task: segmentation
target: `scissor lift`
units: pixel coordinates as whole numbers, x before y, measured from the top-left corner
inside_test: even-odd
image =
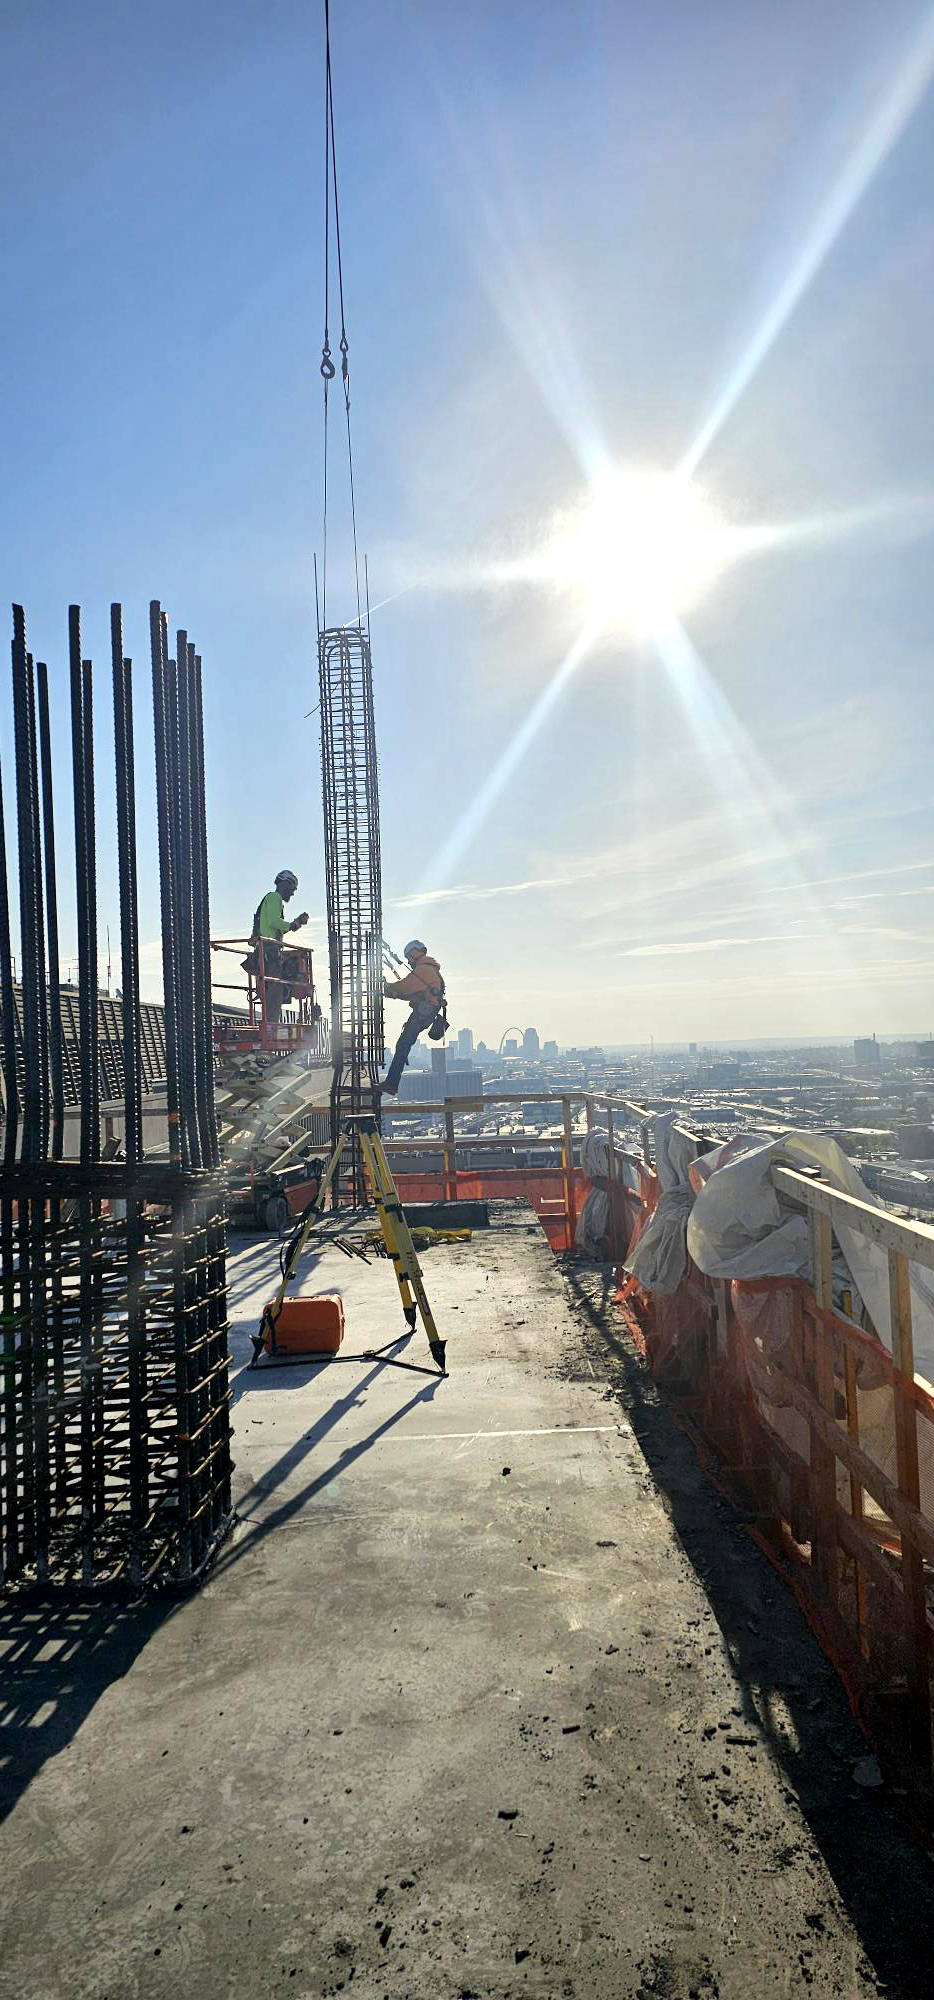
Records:
[[[214,1012],[215,1085],[221,1153],[228,1170],[230,1197],[229,1219],[234,1226],[265,1228],[279,1232],[314,1199],[322,1167],[321,1152],[327,1152],[331,1063],[329,1033],[316,1000],[312,952],[308,947],[289,946],[289,958],[298,975],[287,979],[266,969],[262,939],[255,946],[247,939],[212,940],[212,953],[235,957],[246,981],[215,980],[214,991],[236,993],[241,999],[228,1013]],[[288,988],[290,999],[274,1004],[274,991]]]

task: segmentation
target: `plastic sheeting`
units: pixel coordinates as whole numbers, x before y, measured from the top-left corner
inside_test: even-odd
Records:
[[[669,1297],[677,1291],[687,1271],[688,1259],[686,1233],[695,1198],[689,1175],[691,1166],[698,1156],[698,1144],[692,1135],[675,1125],[675,1114],[666,1113],[652,1121],[655,1141],[656,1170],[661,1190],[657,1203],[624,1267],[648,1292]]]
[[[703,1154],[668,1113],[654,1122],[660,1192],[656,1210],[646,1219],[624,1268],[656,1298],[646,1345],[656,1376],[675,1372],[697,1323],[697,1307],[686,1281],[690,1261],[709,1277],[731,1280],[732,1307],[747,1336],[742,1364],[761,1417],[805,1468],[810,1459],[810,1426],[794,1408],[782,1372],[796,1373],[792,1348],[793,1296],[789,1278],[811,1278],[811,1239],[808,1218],[791,1208],[771,1183],[772,1166],[817,1167],[825,1181],[871,1207],[880,1208],[835,1140],[818,1132],[790,1132],[777,1139],[754,1132],[738,1135],[723,1147]],[[833,1225],[842,1258],[835,1260],[839,1279],[860,1295],[882,1343],[891,1351],[888,1253],[852,1228]],[[892,1481],[898,1480],[893,1392],[873,1359],[873,1342],[855,1360],[860,1445]],[[934,1381],[934,1273],[910,1263],[915,1369],[925,1385]],[[919,1419],[917,1427],[922,1510],[934,1516],[934,1423]],[[883,1533],[894,1534],[877,1505],[864,1494],[864,1513]],[[849,1478],[842,1463],[836,1462],[837,1495],[842,1508],[849,1507]],[[843,1388],[843,1343],[834,1339],[834,1373]]]
[[[774,1164],[796,1168],[817,1167],[826,1182],[875,1208],[881,1208],[836,1141],[820,1132],[789,1132],[776,1141],[751,1134],[710,1157],[710,1173],[695,1199],[687,1228],[687,1249],[698,1268],[709,1276],[740,1280],[811,1274],[810,1231],[807,1217],[790,1210],[770,1181]],[[887,1251],[855,1230],[835,1223],[835,1233],[855,1287],[864,1302],[876,1333],[892,1352]],[[934,1380],[934,1274],[910,1264],[915,1370],[928,1380]]]
[[[604,1128],[595,1127],[584,1135],[581,1148],[581,1165],[583,1173],[591,1185],[578,1220],[575,1236],[575,1249],[585,1256],[599,1260],[610,1253],[611,1214],[616,1220],[616,1244],[628,1246],[631,1240],[636,1211],[635,1204],[627,1195],[638,1190],[638,1173],[624,1151],[614,1145],[615,1185],[609,1182],[609,1134]]]
[[[782,1371],[796,1374],[793,1346],[794,1300],[792,1287],[780,1279],[731,1282],[731,1299],[738,1321],[759,1352],[744,1348],[744,1367],[761,1416],[806,1467],[810,1462],[810,1426],[795,1409]],[[866,1352],[856,1357],[857,1407],[860,1445],[893,1483],[898,1485],[898,1461],[893,1394],[871,1352],[874,1343],[866,1342]],[[934,1515],[934,1425],[923,1420],[917,1425],[921,1506],[928,1517]],[[843,1463],[836,1461],[837,1497],[843,1509],[850,1510],[849,1478]],[[843,1343],[834,1338],[834,1371],[841,1388],[843,1377]],[[882,1519],[882,1510],[865,1494],[863,1506],[868,1518]]]

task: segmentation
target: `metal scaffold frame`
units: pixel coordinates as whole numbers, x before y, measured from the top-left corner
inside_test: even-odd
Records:
[[[78,969],[79,1157],[65,1157],[62,1014],[59,994],[58,905],[48,674],[27,650],[25,613],[13,606],[13,703],[21,992],[14,991],[6,829],[0,788],[0,1025],[2,1029],[3,1157],[0,1181],[2,1332],[0,1359],[0,1586],[29,1581],[137,1588],[153,1580],[191,1581],[204,1569],[230,1521],[230,1448],[224,1202],[214,1105],[200,659],[182,631],[170,660],[165,616],[156,602],[150,610],[170,1158],[144,1159],[141,1107],[145,1078],[140,998],[132,666],[124,655],[121,606],[111,606],[116,821],[122,976],[123,1157],[106,1157],[101,1142],[93,669],[82,655],[80,609],[69,612],[70,696]]]
[[[332,1081],[331,1098],[331,1139],[335,1147],[347,1116],[378,1105],[377,1089],[384,1048],[382,972],[382,906],[378,782],[371,653],[367,634],[362,625],[324,629],[319,633],[319,670],[326,890],[331,992]],[[351,1194],[355,1203],[365,1200],[359,1148],[351,1153]]]

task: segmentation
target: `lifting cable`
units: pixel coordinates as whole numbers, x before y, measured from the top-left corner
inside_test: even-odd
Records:
[[[325,26],[325,197],[324,334],[320,372],[323,380],[324,416],[322,596],[319,630],[326,628],[327,581],[328,453],[328,414],[330,385],[337,373],[331,354],[329,332],[330,304],[330,239],[332,187],[335,243],[341,330],[339,346],[345,410],[355,586],[358,624],[361,620],[361,607],[350,412],[350,379],[343,282],[336,147],[334,122],[330,30],[330,0],[324,0]]]

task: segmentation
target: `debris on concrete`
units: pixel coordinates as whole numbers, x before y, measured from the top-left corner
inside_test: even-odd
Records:
[[[0,1807],[7,1815],[0,1945],[0,2000],[159,2000],[179,1989],[207,2000],[288,1992],[297,2000],[524,2000],[688,2000],[870,2000],[917,2000],[929,1976],[930,1866],[883,1788],[869,1813],[849,1807],[850,1774],[865,1751],[842,1691],[790,1598],[651,1391],[611,1312],[577,1311],[541,1233],[498,1216],[432,1267],[432,1303],[440,1327],[462,1302],[447,1381],[409,1376],[370,1360],[267,1376],[246,1366],[277,1246],[246,1243],[230,1263],[238,1529],[199,1595],[115,1617],[107,1605],[70,1606],[65,1649],[43,1609],[18,1633],[0,1609],[5,1704],[44,1721],[18,1733],[0,1773]],[[395,1280],[325,1252],[314,1283],[340,1282],[359,1349],[380,1346],[396,1328]],[[514,1481],[508,1508],[490,1505],[507,1431]],[[603,1399],[609,1385],[629,1422],[618,1431]],[[581,1733],[587,1768],[556,1737]],[[842,1766],[827,1752],[828,1733],[848,1747]],[[528,1331],[503,1330],[503,1316],[528,1318]],[[337,1690],[344,1736],[332,1735]],[[615,1540],[612,1566],[595,1542]]]

